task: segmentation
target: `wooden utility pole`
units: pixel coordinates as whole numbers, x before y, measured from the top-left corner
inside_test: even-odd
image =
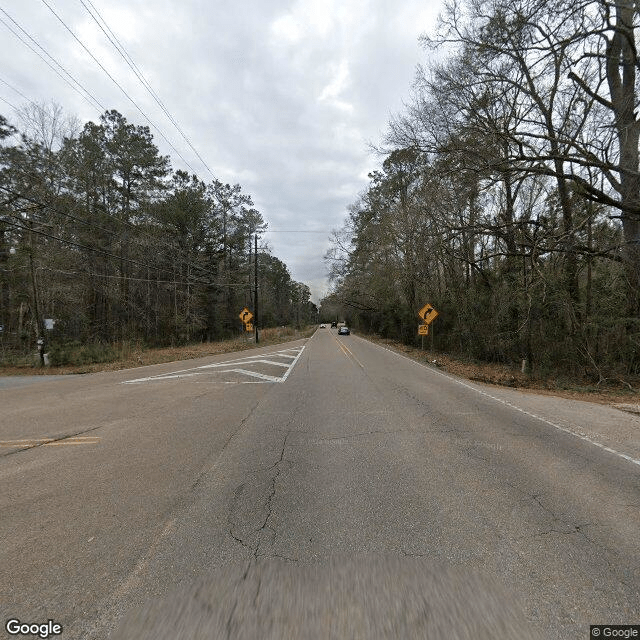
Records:
[[[255,343],[259,344],[259,337],[258,324],[259,320],[258,293],[258,243],[257,231],[254,237],[255,246],[254,244],[254,313]]]
[[[34,264],[33,256],[34,252],[33,227],[33,221],[29,220],[29,226],[30,230],[29,235],[30,246],[29,259],[34,309],[36,328],[38,349],[41,365],[44,366],[45,362],[44,357],[45,347],[45,333],[40,313],[37,288]]]

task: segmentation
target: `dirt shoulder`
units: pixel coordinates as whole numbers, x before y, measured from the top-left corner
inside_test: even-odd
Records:
[[[512,388],[525,392],[560,397],[616,406],[620,409],[640,414],[640,380],[629,382],[617,380],[605,387],[591,384],[587,381],[556,377],[542,378],[523,374],[516,368],[500,364],[470,362],[439,352],[423,351],[417,348],[373,335],[358,334],[363,338],[386,347],[422,363],[429,364],[459,377],[495,386]]]
[[[632,382],[615,381],[607,387],[590,384],[583,380],[573,380],[565,378],[541,378],[523,374],[516,368],[500,364],[469,362],[445,353],[425,351],[374,335],[358,334],[368,340],[377,343],[422,363],[429,364],[454,375],[470,380],[501,387],[508,387],[527,392],[611,405],[640,415],[640,379]],[[116,360],[110,362],[40,368],[27,364],[20,366],[0,366],[0,376],[81,374],[126,369],[142,366],[204,357],[278,344],[293,340],[310,337],[317,327],[298,330],[287,327],[262,330],[259,345],[243,337],[217,342],[192,344],[183,346],[149,349],[138,347],[129,350]]]
[[[201,343],[175,347],[155,348],[146,349],[140,346],[127,350],[116,360],[109,362],[74,365],[39,367],[28,364],[20,366],[0,366],[0,376],[32,375],[56,375],[93,373],[103,371],[115,371],[143,366],[198,358],[252,349],[310,337],[317,327],[309,327],[298,330],[288,327],[261,330],[259,344],[242,337],[217,342]]]

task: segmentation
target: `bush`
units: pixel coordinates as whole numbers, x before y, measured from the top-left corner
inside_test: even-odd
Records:
[[[73,341],[75,342],[52,345],[49,351],[49,357],[51,364],[56,366],[69,365],[82,365],[105,362],[111,362],[117,360],[119,356],[117,351],[110,345],[101,343],[92,343],[84,345],[77,341]]]

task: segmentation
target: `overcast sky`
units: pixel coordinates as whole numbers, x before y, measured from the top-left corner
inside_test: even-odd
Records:
[[[402,110],[402,101],[407,99],[417,63],[427,60],[417,36],[434,28],[441,0],[246,0],[232,3],[207,0],[0,0],[0,18],[29,41],[7,14],[61,64],[105,107],[117,109],[133,124],[150,124],[52,13],[49,5],[110,73],[205,182],[213,178],[121,58],[82,4],[97,9],[216,177],[225,182],[238,183],[251,195],[272,231],[265,236],[274,254],[287,264],[294,279],[309,284],[316,302],[329,289],[323,257],[328,247],[330,230],[341,226],[348,206],[367,185],[367,175],[380,161],[368,151],[367,142],[379,143],[391,114]],[[84,100],[0,22],[0,99],[0,112],[15,122],[9,103],[19,107],[27,99],[38,102],[54,100],[82,121],[97,120],[101,111]],[[162,153],[171,156],[173,167],[190,170],[153,126],[154,138]],[[312,231],[316,233],[281,233],[286,230]]]

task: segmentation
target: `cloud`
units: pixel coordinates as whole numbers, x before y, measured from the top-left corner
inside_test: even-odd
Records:
[[[439,4],[417,0],[390,3],[385,0],[279,0],[224,3],[207,0],[185,0],[178,4],[165,0],[92,0],[193,144],[219,179],[242,184],[273,229],[326,229],[326,234],[270,234],[269,241],[274,253],[287,264],[296,280],[309,282],[316,293],[327,288],[323,256],[327,249],[330,230],[341,226],[347,207],[367,185],[367,173],[380,162],[367,150],[367,141],[378,142],[391,114],[402,109],[402,100],[407,98],[417,62],[425,60],[416,38],[433,25]],[[46,49],[58,58],[107,108],[116,108],[135,124],[148,123],[43,6],[17,2],[10,12]],[[77,0],[56,0],[56,10],[205,181],[212,178]],[[0,24],[0,45],[8,53],[0,75],[35,100],[55,100],[84,120],[100,115]],[[161,152],[171,155],[175,168],[188,168],[156,131],[152,129]],[[23,101],[0,84],[0,97],[16,102]]]

